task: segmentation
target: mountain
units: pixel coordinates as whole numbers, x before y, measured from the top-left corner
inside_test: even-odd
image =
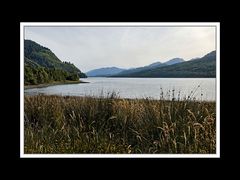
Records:
[[[125,77],[130,75],[134,73],[138,73],[137,74],[143,71],[147,71],[157,68],[173,64],[175,64],[179,63],[184,62],[184,60],[180,58],[176,58],[172,59],[164,63],[159,62],[155,62],[149,65],[141,67],[129,69],[121,72],[115,75],[112,76],[123,77],[121,76]]]
[[[152,69],[158,67],[164,66],[166,65],[160,62],[156,62],[154,63],[153,63],[149,65],[141,67],[135,68],[131,68],[123,71],[117,74],[111,76],[127,76],[129,74],[140,72],[146,70]]]
[[[171,65],[184,62],[185,61],[181,58],[175,58],[173,59],[172,59],[164,63],[164,64],[169,65]]]
[[[208,58],[208,59],[212,58],[216,58],[216,51],[213,51],[209,53],[204,56],[204,58]]]
[[[114,76],[117,77],[164,77],[175,78],[179,77],[183,78],[192,77],[216,77],[216,51],[212,51],[206,55],[201,58],[194,59],[190,61],[186,61],[179,63],[170,65],[166,65],[164,62],[165,66],[139,71],[126,74],[118,74]],[[172,63],[171,61],[170,64]]]
[[[147,66],[144,67],[154,67],[161,66],[163,64],[160,62],[155,62]]]
[[[51,50],[46,47],[44,47],[37,43],[33,41],[29,40],[24,40],[24,81],[26,85],[31,84],[35,84],[48,83],[53,81],[78,80],[79,78],[86,77],[86,75],[79,70],[75,65],[69,62],[62,62]]]
[[[107,68],[102,68],[96,69],[86,72],[86,75],[90,77],[105,77],[109,76],[114,75],[121,72],[125,70],[125,69],[114,67],[105,67]]]

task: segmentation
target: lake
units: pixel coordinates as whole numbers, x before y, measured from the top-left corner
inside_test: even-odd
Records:
[[[71,84],[51,86],[43,88],[26,89],[24,92],[25,95],[35,95],[40,93],[45,94],[51,95],[55,94],[58,95],[81,96],[106,96],[113,91],[116,92],[119,97],[124,98],[149,98],[158,99],[163,98],[172,100],[173,96],[176,100],[180,99],[181,100],[187,98],[199,100],[214,101],[216,100],[216,78],[110,78],[90,77],[82,80],[90,83]]]

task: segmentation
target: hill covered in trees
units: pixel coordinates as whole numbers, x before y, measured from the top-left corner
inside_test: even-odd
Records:
[[[156,67],[135,72],[131,72],[127,73],[123,71],[124,72],[122,72],[111,77],[153,77],[174,78],[195,78],[199,77],[205,78],[216,77],[216,51],[212,51],[206,55],[201,58],[199,58],[174,64]]]
[[[79,70],[75,65],[69,62],[62,62],[51,50],[47,48],[42,46],[35,42],[30,40],[24,40],[24,84],[27,85],[33,85],[38,84],[49,83],[55,81],[78,81],[80,77],[81,78],[83,78],[87,76]]]

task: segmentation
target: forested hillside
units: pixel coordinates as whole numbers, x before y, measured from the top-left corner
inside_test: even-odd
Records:
[[[24,84],[27,85],[33,85],[38,84],[49,83],[55,81],[78,81],[80,77],[81,78],[83,78],[87,76],[79,70],[75,65],[69,62],[63,62],[49,49],[40,45],[33,41],[29,40],[24,40]]]

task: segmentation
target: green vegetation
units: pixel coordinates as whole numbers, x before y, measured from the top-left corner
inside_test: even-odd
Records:
[[[58,81],[62,82],[69,81],[78,81],[79,79],[78,75],[75,73],[67,73],[67,72],[60,69],[50,69],[42,67],[36,67],[34,68],[30,66],[26,65],[24,67],[24,81],[25,85],[29,85],[44,84],[53,82]]]
[[[27,85],[33,85],[46,83],[50,83],[56,81],[65,81],[67,80],[72,81],[76,81],[80,79],[78,78],[83,78],[87,76],[83,73],[76,67],[71,63],[69,62],[64,62],[60,61],[52,51],[47,48],[40,45],[30,40],[25,40],[24,43],[24,84]]]
[[[211,153],[216,153],[216,119],[215,102],[199,102],[186,100],[182,101],[150,100],[152,99],[135,99],[131,100],[125,99],[119,99],[114,93],[105,98],[83,97],[71,97],[36,95],[38,96],[25,96],[24,101],[24,149],[25,153],[167,153]]]
[[[171,65],[163,66],[135,72],[130,71],[128,71],[132,73],[128,73],[124,71],[111,77],[153,77],[174,78],[209,78],[213,77],[212,78],[216,77],[216,51],[212,51],[212,52],[208,54],[201,58]]]

